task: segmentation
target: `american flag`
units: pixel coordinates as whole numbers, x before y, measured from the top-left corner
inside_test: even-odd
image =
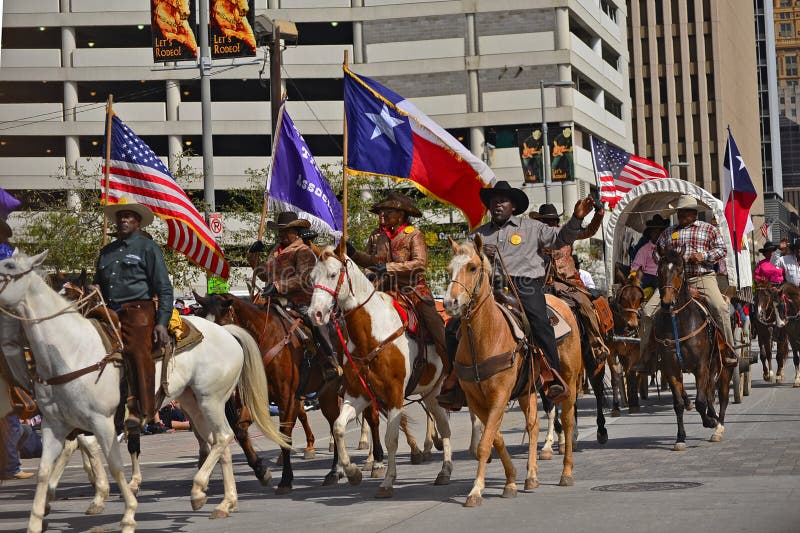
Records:
[[[628,191],[645,181],[655,179],[667,177],[667,170],[663,167],[654,162],[601,142],[591,137],[590,142],[597,175],[599,183],[601,200],[609,205],[613,209],[617,203]]]
[[[151,209],[156,215],[165,220],[168,228],[167,246],[183,254],[193,263],[222,278],[227,278],[229,274],[229,265],[204,220],[184,191],[176,182],[160,158],[117,116],[112,115],[111,147],[108,198],[102,198],[109,204],[117,203],[121,198],[127,196]],[[101,181],[105,192],[105,180]]]
[[[771,224],[770,222],[765,220],[765,222],[760,226],[760,230],[765,240],[768,236]]]

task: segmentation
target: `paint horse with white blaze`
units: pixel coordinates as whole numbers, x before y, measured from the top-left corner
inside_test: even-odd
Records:
[[[308,313],[315,324],[322,325],[330,321],[335,304],[344,315],[349,336],[344,367],[346,383],[340,414],[335,423],[333,432],[340,463],[351,484],[355,485],[361,482],[361,470],[350,462],[344,440],[346,425],[373,402],[388,417],[385,439],[388,455],[387,471],[375,497],[384,498],[393,496],[393,483],[396,478],[396,456],[405,390],[411,374],[411,366],[420,348],[415,338],[408,334],[391,298],[386,294],[376,290],[370,281],[340,249],[338,258],[331,246],[321,251],[314,246],[318,261],[311,274],[314,290]],[[435,399],[440,390],[443,366],[432,343],[425,347],[428,356],[419,384],[409,394],[422,397],[422,402],[434,417],[443,441],[443,464],[435,484],[449,484],[452,468],[449,422],[446,413]]]

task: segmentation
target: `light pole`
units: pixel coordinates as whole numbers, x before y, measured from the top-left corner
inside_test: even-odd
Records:
[[[543,149],[543,174],[545,182],[545,203],[551,203],[550,189],[551,185],[550,158],[550,154],[548,138],[548,127],[545,114],[544,89],[554,87],[574,87],[574,82],[570,81],[555,81],[547,82],[540,79],[540,91],[541,113],[542,123]]]
[[[691,165],[687,162],[683,162],[679,161],[678,162],[666,161],[667,167],[667,176],[669,179],[671,171],[671,167],[688,167]]]

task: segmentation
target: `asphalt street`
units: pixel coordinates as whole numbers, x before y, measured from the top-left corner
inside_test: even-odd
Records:
[[[277,497],[271,488],[262,487],[251,473],[237,444],[233,448],[240,510],[222,521],[207,518],[222,496],[221,476],[217,468],[208,489],[209,501],[201,511],[191,511],[189,497],[197,447],[191,432],[145,436],[142,441],[144,478],[136,517],[139,531],[219,531],[322,532],[435,531],[439,532],[504,531],[678,532],[682,531],[787,533],[800,531],[800,389],[792,389],[794,370],[790,363],[787,373],[788,383],[777,385],[761,382],[760,367],[754,366],[753,392],[742,404],[729,406],[723,443],[708,443],[712,431],[702,427],[698,413],[686,413],[687,452],[671,451],[677,429],[668,391],[658,395],[653,387],[639,414],[624,412],[620,418],[608,418],[609,443],[601,445],[595,441],[594,398],[586,396],[579,400],[579,449],[575,455],[575,487],[558,487],[562,456],[540,463],[539,478],[543,485],[530,492],[523,491],[527,446],[521,442],[522,415],[514,406],[507,413],[502,428],[516,466],[520,492],[515,499],[502,499],[503,475],[499,460],[489,464],[483,506],[469,509],[462,507],[477,467],[468,454],[469,416],[465,411],[452,414],[454,465],[453,481],[447,486],[432,485],[440,467],[441,453],[423,465],[410,465],[408,446],[401,440],[398,456],[398,476],[393,500],[375,500],[374,495],[380,480],[366,476],[359,486],[349,486],[344,479],[335,487],[319,486],[331,460],[326,422],[318,412],[309,413],[317,438],[316,459],[304,460],[300,452],[294,455],[295,476],[293,493]],[[123,507],[115,485],[103,515],[84,516],[93,492],[76,456],[72,458],[47,521],[50,531],[118,531]],[[35,486],[34,479],[7,481],[0,489],[0,530],[13,531],[25,529]],[[350,426],[347,444],[355,461],[362,462],[367,452],[355,450],[360,429]],[[415,405],[410,407],[412,426],[421,442],[425,414]],[[254,432],[256,446],[272,463],[279,452]],[[293,435],[298,449],[305,443],[299,426]],[[36,460],[25,460],[24,468],[36,469]],[[279,477],[280,469],[272,466],[273,476]]]

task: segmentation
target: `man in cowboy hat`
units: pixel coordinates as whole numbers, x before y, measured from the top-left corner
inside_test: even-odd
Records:
[[[295,212],[287,211],[278,214],[276,220],[267,222],[268,228],[277,232],[277,249],[270,253],[265,263],[261,263],[259,254],[266,249],[261,241],[256,241],[250,248],[247,258],[248,262],[253,269],[258,271],[258,277],[267,284],[261,295],[265,297],[282,296],[301,314],[307,326],[311,329],[318,349],[324,357],[319,360],[323,363],[325,379],[332,380],[341,375],[336,353],[331,339],[330,324],[319,327],[312,325],[306,313],[313,290],[310,274],[316,263],[316,256],[301,236],[310,231],[311,221],[299,218]],[[301,375],[301,384],[307,379]]]
[[[714,266],[725,259],[727,252],[722,236],[718,229],[711,224],[697,220],[699,205],[696,199],[684,194],[671,207],[676,210],[678,223],[667,227],[660,235],[656,242],[653,258],[657,265],[660,258],[660,252],[670,247],[682,250],[685,263],[684,275],[688,285],[702,294],[707,302],[710,314],[723,333],[728,349],[723,350],[723,363],[730,366],[738,364],[738,359],[733,349],[733,337],[728,305],[722,296],[716,278]],[[652,317],[660,306],[660,295],[657,289],[645,305],[641,323],[640,359],[630,369],[635,372],[651,372],[651,345],[654,341],[652,333]]]
[[[423,331],[429,333],[444,364],[445,371],[449,371],[449,362],[445,345],[444,321],[436,309],[432,293],[425,278],[425,272],[428,262],[428,249],[422,232],[410,223],[409,217],[418,217],[422,214],[408,195],[392,190],[385,198],[372,206],[369,210],[379,216],[379,226],[368,238],[365,252],[358,251],[351,243],[347,242],[347,253],[358,265],[375,273],[377,286],[382,290],[390,292],[397,291],[400,299],[408,300],[412,304]]]
[[[558,373],[560,364],[552,323],[548,320],[544,293],[545,263],[542,253],[543,248],[558,247],[574,242],[581,230],[581,221],[594,207],[594,201],[590,197],[580,200],[575,206],[571,219],[560,229],[548,226],[541,221],[522,216],[529,204],[528,196],[520,189],[511,187],[506,181],[498,181],[493,188],[484,188],[479,192],[482,203],[488,208],[491,220],[474,231],[483,237],[484,247],[483,252],[493,261],[501,256],[505,264],[506,274],[516,286],[526,316],[530,324],[532,339],[541,349],[553,376],[544,383],[547,397],[560,402],[570,392]],[[451,358],[454,358],[458,342],[456,336],[458,319],[452,319],[447,329]],[[447,390],[441,396],[446,402],[452,394]],[[449,385],[449,377],[445,385]]]
[[[757,265],[754,272],[754,277],[755,281],[769,282],[774,285],[780,285],[784,280],[784,269],[773,263],[772,258],[773,254],[780,247],[767,239],[762,248],[758,250],[764,257]]]
[[[604,341],[599,319],[592,302],[592,295],[581,280],[580,275],[572,256],[572,244],[562,244],[557,247],[543,250],[552,276],[548,282],[554,294],[568,303],[575,311],[581,323],[594,359],[586,358],[586,365],[593,373],[600,373],[604,368],[604,362],[608,359],[610,352]],[[542,222],[551,228],[559,228],[560,216],[553,204],[543,204],[538,211],[529,213],[529,217]],[[594,215],[590,223],[579,232],[575,240],[580,240],[592,237],[597,233],[604,217],[604,209],[601,203],[596,202]]]
[[[148,207],[124,196],[117,203],[104,205],[105,215],[116,223],[117,239],[101,249],[96,264],[94,283],[98,285],[107,304],[118,313],[120,322],[124,356],[133,370],[128,377],[131,395],[127,400],[130,414],[126,423],[127,427],[134,428],[153,417],[158,407],[155,403],[155,370],[153,358],[153,349],[169,348],[171,343],[168,326],[172,312],[173,290],[161,248],[151,239],[144,236],[141,229],[151,224],[155,216]],[[158,298],[157,309],[153,301],[154,296]]]
[[[796,286],[800,286],[800,265],[798,264],[797,255],[798,246],[794,243],[790,243],[787,239],[782,239],[782,245],[784,240],[786,241],[782,248],[782,252],[777,258],[773,257],[773,264],[778,267],[783,269],[785,282],[790,283]]]
[[[647,239],[646,243],[639,247],[631,263],[631,275],[638,271],[641,275],[641,286],[645,293],[645,297],[649,299],[658,287],[657,264],[653,258],[653,253],[655,249],[655,244],[663,231],[670,223],[664,219],[659,215],[655,215],[652,219],[647,220],[642,239]]]

